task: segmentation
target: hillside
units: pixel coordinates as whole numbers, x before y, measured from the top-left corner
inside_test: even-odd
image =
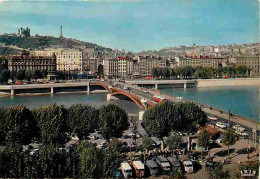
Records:
[[[78,49],[87,48],[95,48],[100,51],[107,52],[113,51],[111,50],[113,49],[103,47],[96,44],[94,44],[73,39],[62,38],[58,38],[50,36],[46,36],[30,37],[29,38],[14,36],[4,35],[0,35],[0,43],[2,43],[6,45],[7,46],[16,46],[20,48],[27,49],[37,49],[53,47],[73,48],[80,48]]]

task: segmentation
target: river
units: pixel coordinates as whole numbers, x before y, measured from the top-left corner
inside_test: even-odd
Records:
[[[236,114],[259,122],[259,114],[260,110],[259,99],[260,99],[259,94],[259,87],[255,86],[237,86],[235,87],[213,87],[193,88],[189,88],[185,89],[181,88],[175,88],[159,89],[160,91],[169,95],[182,97],[189,100],[210,106],[220,109],[227,112],[230,108],[231,113]]]
[[[140,111],[138,107],[136,106],[134,102],[126,100],[116,100],[108,102],[106,100],[106,93],[92,93],[88,94],[84,93],[59,93],[61,94],[47,95],[23,96],[19,96],[17,95],[12,97],[10,96],[6,96],[0,97],[0,107],[8,107],[16,105],[26,105],[27,107],[32,109],[35,108],[52,104],[64,105],[68,107],[69,106],[73,104],[80,103],[92,105],[92,106],[97,107],[110,103],[114,103],[117,104],[123,108],[129,113],[132,114],[136,114]]]

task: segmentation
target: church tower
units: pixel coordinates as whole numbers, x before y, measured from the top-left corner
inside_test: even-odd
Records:
[[[60,30],[60,38],[63,38],[62,27],[61,25]]]

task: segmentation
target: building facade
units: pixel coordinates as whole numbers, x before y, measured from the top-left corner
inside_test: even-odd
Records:
[[[70,49],[45,49],[43,50],[36,50],[32,52],[34,55],[43,56],[49,56],[53,54],[55,54],[57,59],[56,66],[56,70],[59,71],[63,71],[79,73],[83,74],[83,55],[81,51],[80,50]]]
[[[220,66],[224,63],[227,63],[229,61],[228,57],[218,57],[200,56],[178,56],[180,57],[176,57],[175,61],[176,59],[177,66],[183,67],[187,66],[198,67],[196,66],[208,67],[212,67],[214,68]]]
[[[245,65],[249,68],[250,72],[250,76],[253,77],[259,77],[260,75],[260,56],[251,56],[239,55],[241,56],[236,56],[230,57],[230,62],[231,62],[239,66],[241,65]]]
[[[107,78],[117,78],[119,77],[118,68],[118,59],[116,58],[114,59],[107,59],[103,60],[103,73],[106,79]]]
[[[39,70],[43,71],[43,70],[47,71],[47,74],[50,75],[55,75],[56,71],[56,57],[55,55],[49,56],[34,56],[28,54],[28,53],[24,53],[18,56],[12,56],[8,61],[8,67],[10,71],[15,72],[13,71],[25,70],[25,71],[29,70],[33,71],[35,70]]]

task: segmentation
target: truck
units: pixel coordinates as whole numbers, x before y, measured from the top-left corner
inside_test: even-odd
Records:
[[[132,176],[132,169],[130,165],[126,162],[122,162],[124,163],[121,163],[120,169],[121,169],[123,177],[127,179],[127,178],[131,178]]]
[[[159,176],[159,167],[155,161],[156,160],[147,160],[146,163],[146,165],[148,169],[151,176]]]
[[[140,161],[134,161],[133,160],[132,165],[135,170],[136,178],[141,178],[145,176],[145,171],[144,164]]]
[[[174,156],[172,157],[167,157],[167,159],[172,167],[173,168],[177,168],[180,172],[184,172],[182,171],[181,162]]]
[[[161,170],[162,174],[169,174],[170,170],[170,164],[167,159],[163,156],[159,156],[156,158],[156,162],[159,166]]]

